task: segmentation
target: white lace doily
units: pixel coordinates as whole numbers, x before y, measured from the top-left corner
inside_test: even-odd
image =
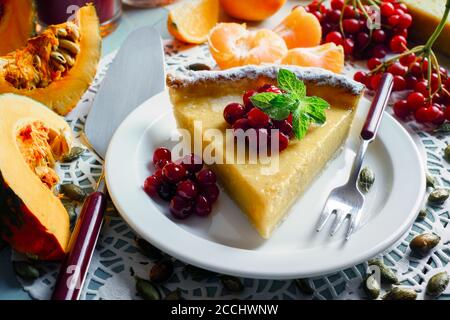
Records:
[[[184,299],[228,299],[232,298],[247,299],[365,299],[361,284],[367,268],[366,263],[329,275],[308,279],[314,291],[314,295],[305,295],[299,291],[293,281],[278,281],[247,279],[241,279],[246,289],[241,294],[232,294],[225,289],[219,279],[214,277],[198,281],[191,279],[190,275],[183,271],[184,263],[174,260],[174,273],[170,280],[159,286],[163,294],[179,288]],[[134,273],[143,278],[148,278],[150,268],[156,262],[145,257],[137,250],[134,239],[135,234],[116,213],[114,208],[110,202],[107,212],[107,218],[95,251],[82,295],[83,299],[136,299]],[[396,271],[402,286],[418,291],[418,299],[424,299],[424,289],[428,279],[437,272],[445,270],[450,274],[450,217],[448,205],[438,208],[427,208],[427,217],[422,221],[416,221],[410,231],[395,245],[380,256]],[[446,145],[447,136],[433,134],[411,124],[406,126],[424,151],[429,171],[436,177],[441,185],[450,187],[450,165],[442,158],[442,150]],[[70,164],[62,164],[58,170],[64,182],[76,183],[90,192],[101,172],[101,160],[87,151],[80,159]],[[166,46],[166,56],[167,68],[172,70],[195,62],[199,62],[214,66],[206,45],[186,49],[168,42]],[[77,137],[83,128],[85,117],[91,105],[100,82],[113,58],[111,55],[104,58],[100,64],[98,74],[92,86],[86,93],[77,107],[67,118]],[[42,263],[45,274],[32,283],[19,279],[25,290],[35,299],[48,299],[57,274],[57,263]],[[443,237],[440,243],[426,258],[418,259],[409,255],[408,243],[414,236],[424,232],[433,232]],[[347,64],[346,73],[353,75],[355,65]],[[25,259],[22,255],[13,252],[12,259],[17,260]],[[444,294],[450,295],[450,285]]]

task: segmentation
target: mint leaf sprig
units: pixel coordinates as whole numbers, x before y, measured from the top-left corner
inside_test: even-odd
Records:
[[[323,99],[315,96],[306,96],[306,87],[303,81],[299,80],[293,72],[285,69],[280,69],[277,76],[277,81],[278,87],[285,92],[281,94],[269,92],[261,93],[254,95],[250,98],[253,104],[267,114],[274,120],[285,120],[291,113],[293,118],[293,130],[297,139],[302,139],[306,134],[311,123],[321,125],[326,122],[326,115],[325,110],[330,107],[329,103]]]

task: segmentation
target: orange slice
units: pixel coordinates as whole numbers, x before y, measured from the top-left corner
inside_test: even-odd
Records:
[[[225,12],[232,17],[239,19],[253,21],[260,21],[265,19],[277,12],[284,4],[287,0],[220,0],[221,5]]]
[[[300,47],[310,47],[317,46],[321,43],[322,31],[321,26],[318,20],[313,14],[306,12],[302,6],[298,6],[273,30],[277,33],[284,39],[289,49]]]
[[[344,66],[344,51],[342,46],[337,46],[333,43],[327,43],[319,46],[308,48],[298,48],[289,50],[286,56],[281,61],[282,64],[288,64],[306,67],[319,67],[338,73],[342,73]]]
[[[167,23],[168,31],[177,39],[188,43],[197,44],[204,43],[207,39],[209,31],[217,24],[219,15],[219,4],[218,0],[194,0],[181,3],[171,10],[170,10]]]
[[[247,30],[245,24],[229,23],[220,23],[213,28],[209,35],[209,44],[210,52],[220,68],[224,69],[237,66],[241,66],[251,64],[274,63],[286,55],[287,51],[286,45],[283,39],[274,32],[267,29],[261,29],[253,31]]]

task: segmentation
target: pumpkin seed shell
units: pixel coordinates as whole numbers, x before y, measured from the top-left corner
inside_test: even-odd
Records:
[[[76,146],[72,148],[71,148],[70,152],[62,158],[62,161],[65,162],[71,162],[78,159],[85,151],[85,149],[81,147]]]
[[[420,235],[419,235],[412,239],[409,245],[410,249],[415,253],[420,255],[421,256],[425,256],[439,243],[441,238],[437,235],[432,233],[425,233]]]
[[[172,261],[169,259],[164,259],[154,264],[150,271],[150,279],[152,282],[159,283],[166,281],[172,276],[174,269]]]
[[[244,287],[240,279],[236,277],[227,275],[222,275],[219,277],[224,287],[231,292],[233,292],[238,293],[243,291],[244,289]]]
[[[178,288],[173,291],[169,292],[164,299],[165,300],[182,300],[181,292],[182,291]]]
[[[188,66],[188,69],[193,71],[210,70],[211,70],[211,67],[205,64],[201,63],[193,63]]]
[[[381,291],[380,285],[375,278],[374,275],[369,275],[364,279],[363,284],[363,289],[367,295],[370,299],[377,299],[380,294],[380,289]]]
[[[366,167],[361,170],[361,171],[359,175],[358,185],[361,191],[365,193],[369,192],[375,180],[375,176],[373,172],[370,168]]]
[[[87,194],[81,187],[74,184],[63,184],[61,185],[60,186],[60,192],[64,194],[64,196],[72,200],[78,201],[80,202],[84,200],[86,198]]]
[[[444,271],[439,273],[438,273],[431,277],[428,282],[426,288],[426,294],[432,297],[437,297],[443,293],[447,287],[449,283],[450,279],[448,274]]]
[[[145,300],[161,300],[161,297],[159,292],[157,288],[149,281],[136,276],[135,278],[136,284],[136,290],[139,296],[140,296]]]
[[[381,282],[383,283],[392,284],[396,284],[399,282],[396,273],[390,268],[384,264],[384,262],[378,259],[374,259],[368,261],[369,266],[375,266],[379,267],[380,273]]]
[[[405,288],[397,287],[395,287],[392,289],[383,296],[383,300],[415,300],[417,297],[417,293],[413,290]]]
[[[450,195],[448,191],[445,189],[439,188],[441,189],[436,189],[431,192],[428,198],[428,203],[431,205],[441,205],[448,199]]]

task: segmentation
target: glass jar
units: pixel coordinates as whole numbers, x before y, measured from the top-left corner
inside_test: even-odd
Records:
[[[122,5],[121,0],[37,0],[37,12],[38,10],[39,23],[44,26],[49,25],[63,23],[72,18],[78,9],[88,3],[93,3],[96,8],[97,14],[99,18],[101,26],[101,33],[103,37],[115,30],[122,12]]]

